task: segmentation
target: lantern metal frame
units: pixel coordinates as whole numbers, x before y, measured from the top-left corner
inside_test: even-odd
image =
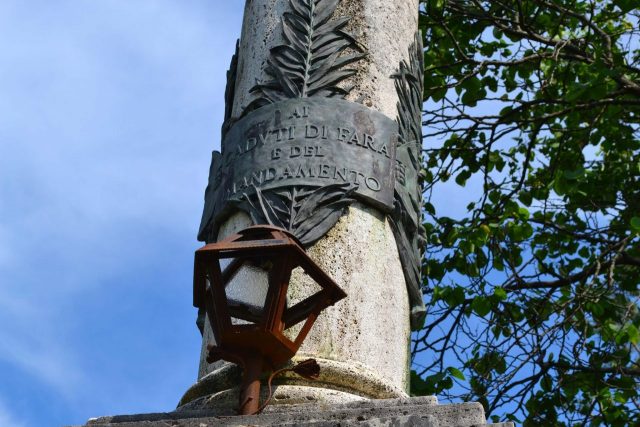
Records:
[[[346,297],[346,293],[309,257],[296,237],[287,231],[276,227],[260,225],[247,228],[219,242],[206,245],[195,252],[194,279],[194,306],[205,309],[217,345],[210,345],[207,360],[210,364],[221,359],[240,365],[243,369],[243,383],[241,387],[240,414],[251,414],[257,412],[259,405],[260,376],[263,372],[272,370],[290,360],[297,352],[321,311]],[[231,306],[227,297],[226,288],[240,268],[247,263],[271,266],[268,272],[268,288],[261,316],[251,312],[247,307],[240,305]],[[292,272],[299,267],[320,286],[320,291],[287,308],[287,294]],[[283,331],[304,322],[295,340],[288,338]],[[223,271],[219,262],[226,259],[233,259]],[[232,317],[251,323],[233,324]]]

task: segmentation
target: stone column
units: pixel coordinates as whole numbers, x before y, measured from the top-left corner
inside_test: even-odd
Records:
[[[337,109],[347,101],[378,113],[391,121],[398,121],[400,137],[392,161],[399,170],[392,172],[392,199],[387,207],[357,192],[367,188],[364,181],[342,206],[336,223],[308,246],[308,253],[349,296],[322,313],[295,359],[315,358],[321,366],[321,378],[317,383],[286,376],[278,381],[273,403],[334,403],[368,399],[407,397],[409,384],[410,344],[411,323],[418,325],[422,308],[416,281],[419,268],[415,248],[418,244],[419,213],[407,207],[418,196],[410,181],[417,181],[416,162],[409,164],[419,151],[419,136],[408,136],[409,121],[419,128],[419,118],[411,117],[410,105],[411,67],[415,71],[420,44],[416,37],[418,25],[418,0],[247,0],[242,34],[229,76],[227,115],[223,132],[224,141],[234,138],[236,123],[289,96],[286,88],[271,89],[278,77],[277,67],[292,54],[281,46],[293,45],[289,31],[297,26],[301,32],[335,28],[327,39],[335,38],[333,62],[347,57],[324,88],[293,89],[300,98],[338,100]],[[208,322],[204,322],[203,342],[198,381],[185,395],[180,404],[183,409],[203,408],[225,410],[236,405],[240,374],[235,366],[224,362],[208,365],[204,359],[206,345],[214,340]],[[222,197],[215,193],[223,185],[218,171],[221,156],[215,152],[200,239],[213,242],[256,222],[256,216],[245,210],[219,206]],[[294,291],[304,294],[312,285],[304,275],[295,273],[290,284]],[[387,154],[381,146],[366,145],[366,134],[353,141],[379,156]],[[305,14],[315,20],[311,28],[303,22]],[[223,142],[223,157],[231,143]]]

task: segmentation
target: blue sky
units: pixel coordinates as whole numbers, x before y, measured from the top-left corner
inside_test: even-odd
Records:
[[[244,1],[181,0],[1,0],[0,5],[0,426],[55,426],[84,423],[89,417],[109,414],[172,410],[187,387],[196,379],[200,340],[191,303],[192,264],[211,150],[218,147],[226,71],[240,30]]]

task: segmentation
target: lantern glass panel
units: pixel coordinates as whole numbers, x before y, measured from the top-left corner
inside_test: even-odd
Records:
[[[262,319],[269,285],[269,272],[257,266],[249,264],[243,264],[233,275],[226,286],[226,293],[233,324],[238,324],[257,323]]]

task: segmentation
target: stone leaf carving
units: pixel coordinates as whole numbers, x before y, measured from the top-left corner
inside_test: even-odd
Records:
[[[212,154],[212,159],[210,168],[208,185],[205,191],[205,204],[198,234],[198,241],[213,241],[212,234],[215,230],[214,218],[216,213],[223,207],[223,195],[221,190],[224,188],[223,168],[221,167],[222,159],[221,153],[214,151]],[[240,39],[236,43],[236,49],[227,72],[227,79],[225,93],[225,114],[221,132],[221,140],[224,140],[226,135],[231,127],[237,120],[232,117],[232,111],[235,99],[235,89],[237,78]]]
[[[352,88],[339,86],[344,80],[356,74],[356,70],[345,67],[360,60],[366,56],[353,37],[343,30],[352,17],[347,17],[331,20],[335,12],[340,0],[290,0],[291,11],[283,15],[283,31],[286,44],[271,48],[270,57],[265,71],[272,79],[257,85],[251,90],[260,96],[246,109],[245,113],[265,105],[288,99],[318,96],[325,97],[345,97]],[[348,48],[354,53],[346,53]]]
[[[205,202],[199,230],[197,238],[201,241],[209,243],[216,241],[216,234],[218,230],[218,225],[215,220],[216,216],[223,208],[225,204],[224,191],[224,183],[228,178],[223,174],[222,161],[222,156],[220,152],[214,151],[212,154],[212,159],[210,167],[208,184],[205,191]]]
[[[239,50],[240,40],[238,39],[236,43],[236,49],[234,54],[232,57],[230,67],[227,73],[227,80],[225,92],[225,112],[224,121],[222,127],[222,140],[224,140],[226,134],[235,121],[232,116],[232,112],[235,99],[235,89],[237,78],[239,54]]]
[[[290,99],[318,97],[333,98],[344,98],[352,89],[342,83],[357,72],[347,66],[363,59],[366,55],[353,37],[344,30],[351,17],[344,17],[332,20],[340,0],[289,0],[290,11],[283,14],[282,22],[285,44],[272,48],[265,72],[271,79],[255,86],[252,90],[259,97],[243,110],[242,116],[267,105]],[[325,234],[338,220],[354,200],[351,196],[358,187],[351,184],[337,184],[318,188],[297,186],[288,188],[263,190],[255,188],[249,194],[245,193],[242,201],[235,203],[236,207],[249,213],[256,224],[267,223],[287,229],[297,236],[305,246],[312,244]],[[217,229],[216,216],[226,209],[222,190],[227,179],[220,156],[214,153],[205,200],[205,207],[198,238],[205,241],[215,241]],[[238,49],[238,45],[227,76],[226,111],[222,133],[224,138],[236,120],[231,115],[235,95]]]
[[[422,110],[424,59],[421,33],[418,33],[413,44],[409,47],[409,60],[400,62],[399,71],[394,76],[396,89],[399,97],[397,122],[399,126],[399,139],[396,151],[397,162],[394,208],[392,226],[397,242],[402,265],[409,292],[410,301],[412,306],[411,315],[412,329],[416,330],[422,327],[426,310],[422,297],[421,286],[421,271],[425,234],[422,224],[422,190],[419,177],[421,166],[422,132]]]
[[[288,230],[298,238],[304,246],[309,246],[326,234],[337,222],[354,200],[351,196],[358,186],[348,184],[335,184],[317,188],[309,187],[292,187],[285,189],[263,191],[255,186],[252,194],[245,194],[238,207],[248,213],[255,224],[268,224]]]

